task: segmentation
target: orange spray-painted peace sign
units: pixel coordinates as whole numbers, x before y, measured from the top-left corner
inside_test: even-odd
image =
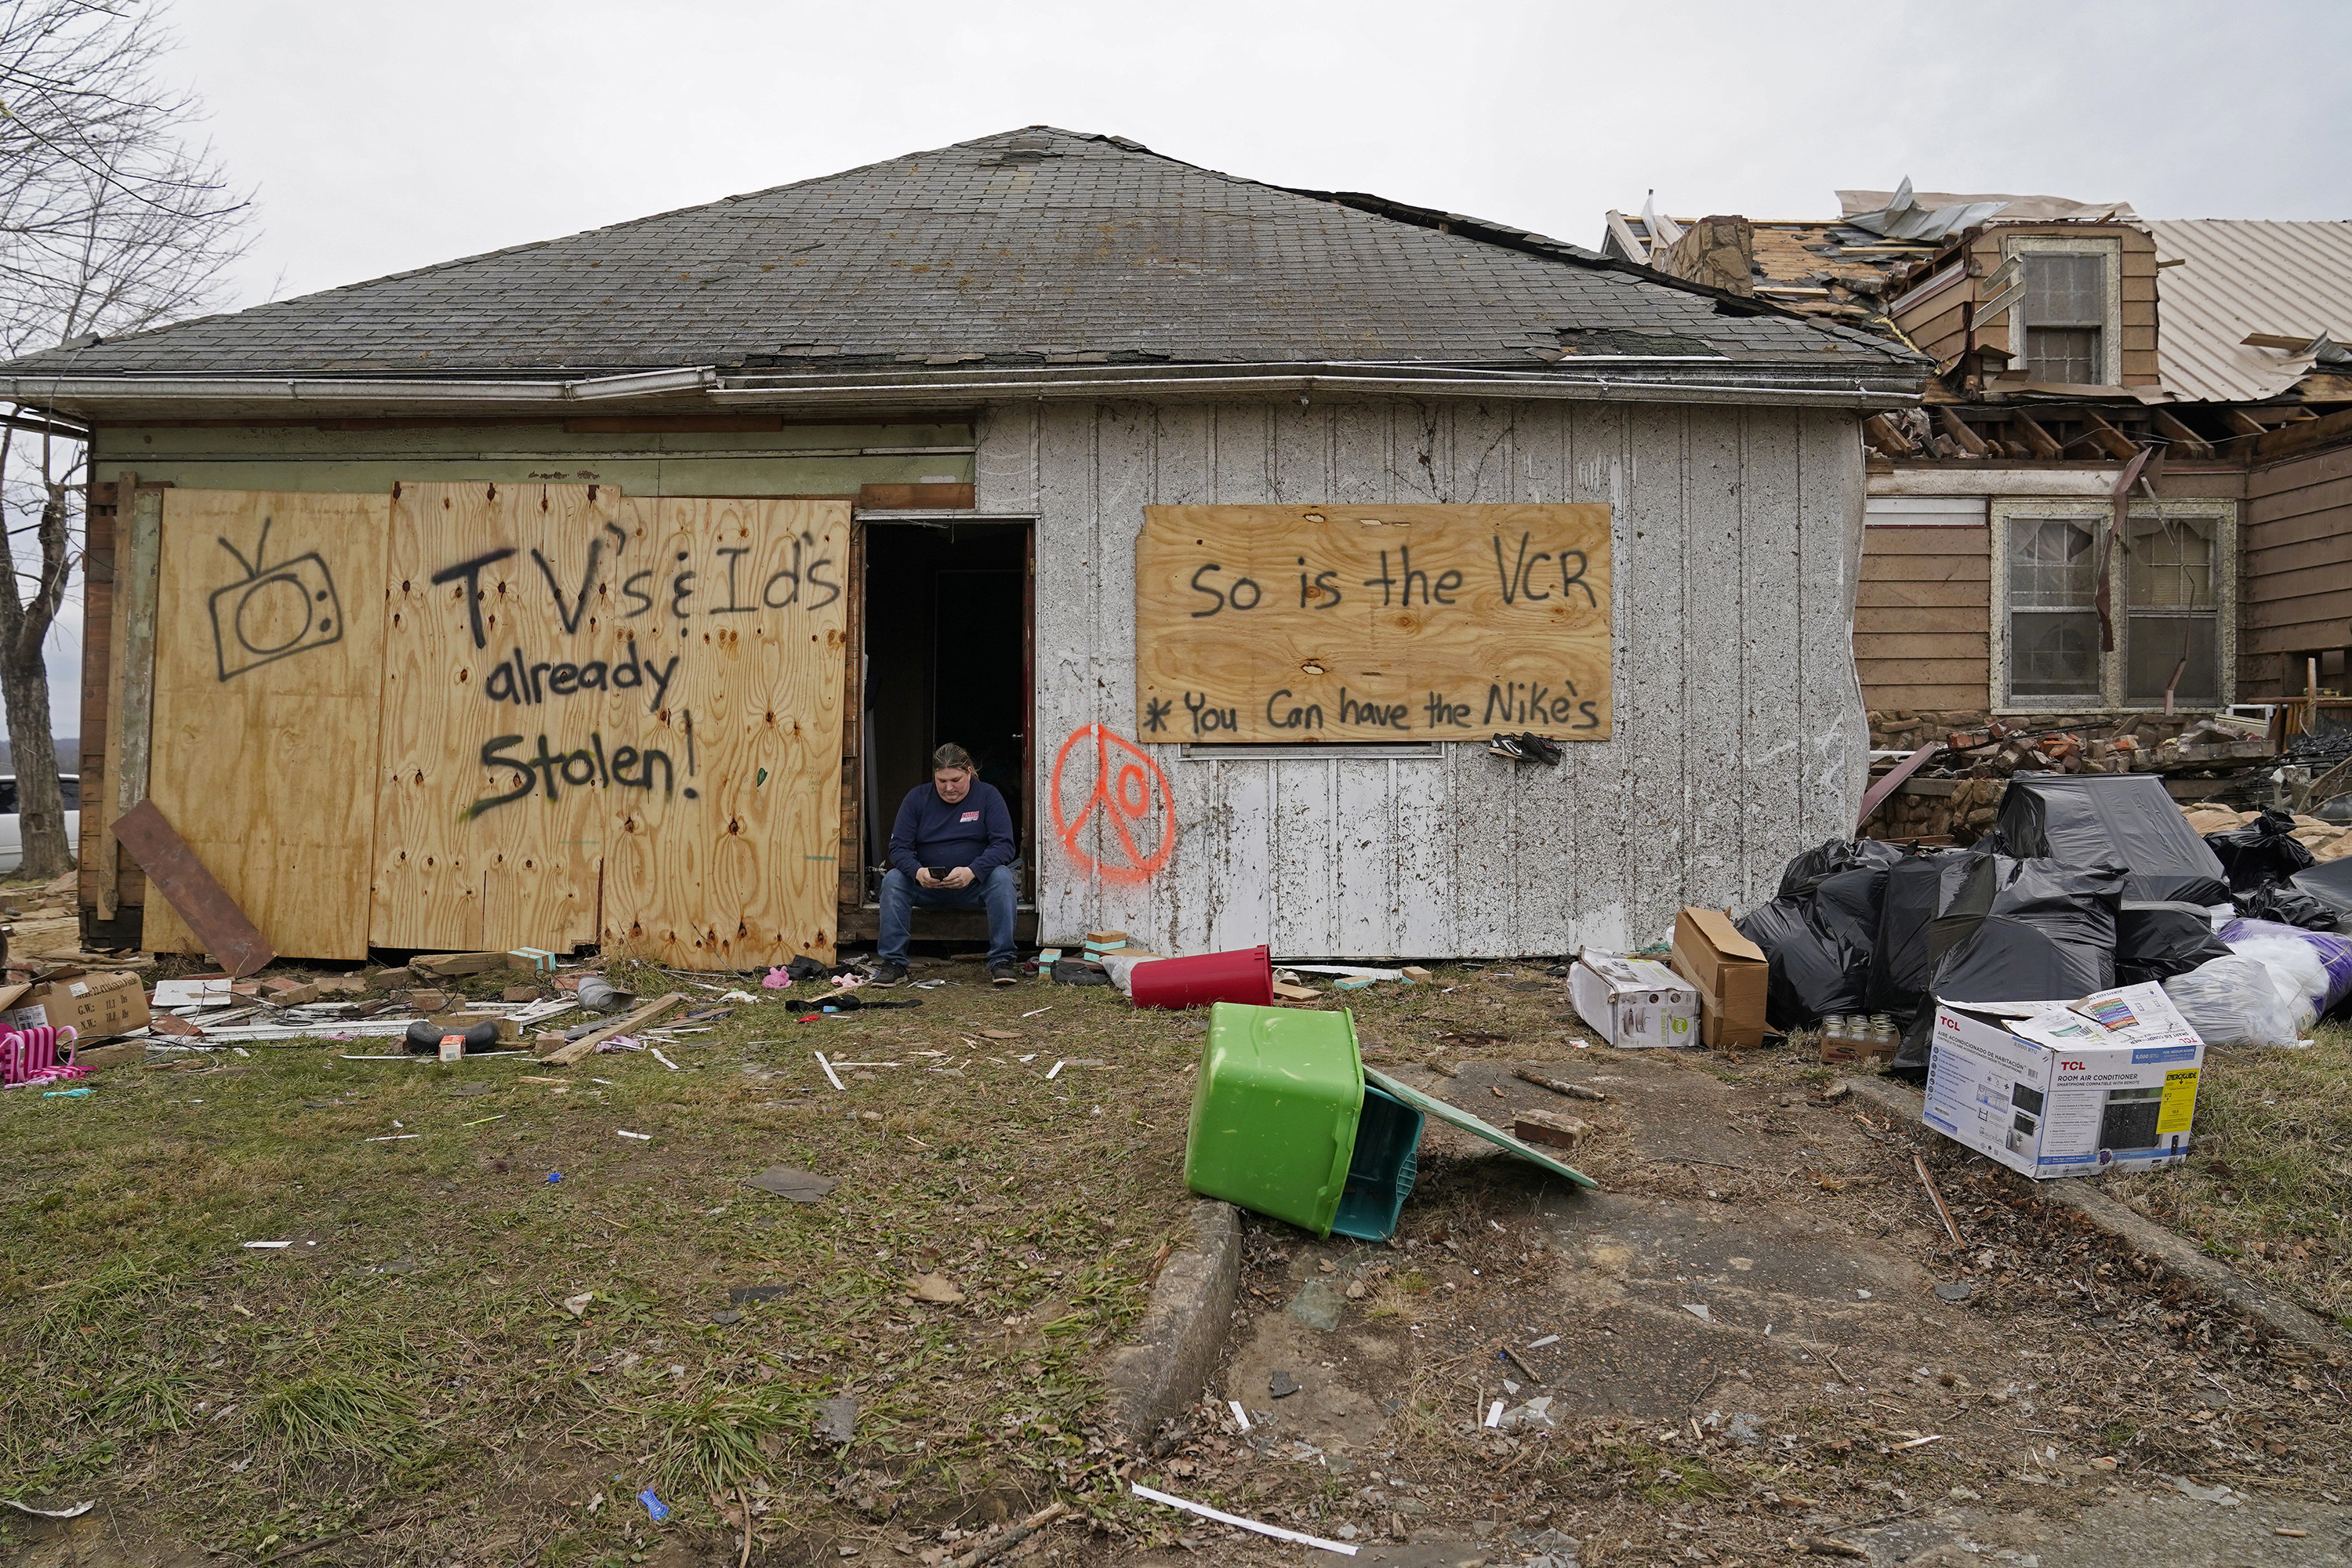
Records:
[[[1145,751],[1099,724],[1088,724],[1072,732],[1057,752],[1050,780],[1051,818],[1066,852],[1083,872],[1117,883],[1140,883],[1167,866],[1174,846],[1176,825],[1172,794],[1165,774]],[[1091,741],[1095,770],[1090,789],[1074,816],[1065,811],[1064,773],[1074,751]],[[1123,863],[1097,858],[1080,847],[1080,841],[1098,805],[1125,857]],[[1156,808],[1159,818],[1158,841],[1149,852],[1140,847],[1135,829],[1141,828],[1149,840],[1149,819]]]

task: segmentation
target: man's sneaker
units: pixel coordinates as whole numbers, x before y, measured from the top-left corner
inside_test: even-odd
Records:
[[[1516,738],[1521,749],[1530,758],[1557,767],[1563,760],[1564,754],[1560,746],[1548,738],[1530,732],[1523,732]]]
[[[1490,739],[1489,749],[1490,752],[1516,761],[1525,762],[1528,759],[1517,736],[1505,733],[1496,733]]]
[[[877,963],[866,984],[881,987],[894,987],[904,984],[907,979],[908,971],[905,965],[886,961]]]
[[[1018,966],[1009,961],[990,964],[988,971],[992,982],[996,985],[1006,986],[1018,984],[1022,978]]]

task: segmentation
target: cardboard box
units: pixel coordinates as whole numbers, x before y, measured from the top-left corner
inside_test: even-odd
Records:
[[[1923,1120],[1927,1126],[2029,1176],[2041,1179],[2159,1168],[2181,1163],[2188,1154],[2203,1045],[2156,983],[2105,992],[2073,1004],[1967,1004],[1937,1001]]]
[[[1591,951],[1580,952],[1570,974],[1570,998],[1580,1016],[1611,1046],[1622,1047],[1686,1047],[1696,1044],[1697,994],[1674,972],[1655,962]]]
[[[85,973],[37,983],[0,987],[0,1028],[14,1030],[47,1025],[59,1028],[73,1027],[79,1038],[94,1038],[122,1034],[150,1025],[151,1016],[145,987],[137,974],[124,971]]]
[[[1727,915],[1718,910],[1686,907],[1677,916],[1672,947],[1672,968],[1696,990],[1700,1007],[1702,1041],[1710,1048],[1753,1047],[1764,1043],[1769,964],[1761,950],[1737,931]]]

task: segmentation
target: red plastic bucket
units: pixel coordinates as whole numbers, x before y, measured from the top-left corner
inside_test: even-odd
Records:
[[[1269,948],[1261,947],[1192,956],[1154,960],[1136,965],[1129,976],[1131,1000],[1137,1007],[1180,1008],[1219,1002],[1271,1006],[1273,976]]]

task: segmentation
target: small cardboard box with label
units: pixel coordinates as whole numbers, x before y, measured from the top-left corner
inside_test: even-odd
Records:
[[[0,1029],[17,1030],[46,1025],[60,1028],[71,1026],[79,1038],[89,1039],[122,1034],[149,1025],[151,1016],[145,988],[136,973],[126,972],[99,972],[0,987]]]
[[[2102,993],[2074,1003],[1970,1004],[1937,1000],[1924,1123],[2006,1165],[2037,1179],[2098,1174],[2110,1170],[2145,1170],[2179,1163],[2188,1153],[2203,1044],[2156,983]]]
[[[1701,1037],[1706,1047],[1717,1049],[1759,1047],[1765,1038],[1769,965],[1763,952],[1739,933],[1727,914],[1715,910],[1685,907],[1676,918],[1672,948],[1672,968],[1696,991],[1700,1006]]]
[[[1570,1001],[1580,1017],[1614,1047],[1689,1047],[1697,1043],[1697,997],[1690,984],[1665,966],[1654,962],[1587,950],[1580,953],[1570,973]]]

